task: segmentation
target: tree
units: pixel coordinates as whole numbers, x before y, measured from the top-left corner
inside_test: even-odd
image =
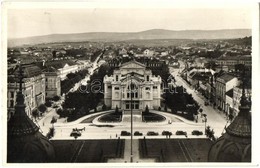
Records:
[[[57,95],[53,97],[53,101],[54,101],[56,102],[60,100],[60,96],[57,96]]]
[[[52,54],[53,58],[56,58],[56,51],[52,51]]]
[[[77,75],[78,74],[73,73],[68,73],[66,76],[69,80],[73,80]]]
[[[39,117],[39,113],[38,109],[35,109],[32,111],[32,115],[35,120],[36,120],[37,117]]]
[[[56,112],[62,119],[63,115],[63,111],[60,107],[59,110],[58,108]]]
[[[57,121],[57,119],[53,116],[51,121],[52,127],[54,127],[54,123],[58,122]]]
[[[148,114],[149,113],[149,109],[147,104],[145,110],[145,114]]]
[[[52,126],[49,130],[49,131],[46,136],[48,139],[52,139],[50,138],[54,137],[55,132],[55,128],[53,127]]]
[[[167,111],[167,105],[165,103],[164,110],[166,113]]]
[[[102,107],[102,111],[103,111],[107,110],[107,106],[104,104]]]
[[[215,133],[213,129],[212,130],[210,126],[207,126],[206,129],[206,135],[210,140],[215,141],[216,139],[214,135],[214,133]]]
[[[47,109],[45,105],[44,104],[40,104],[42,105],[39,105],[38,110],[42,113],[44,113]]]
[[[115,113],[115,114],[119,114],[119,110],[117,105],[116,104]]]
[[[51,101],[50,102],[49,100],[45,102],[45,106],[47,107],[51,107],[52,104]]]
[[[234,118],[234,116],[231,112],[228,116],[228,117],[231,122]]]

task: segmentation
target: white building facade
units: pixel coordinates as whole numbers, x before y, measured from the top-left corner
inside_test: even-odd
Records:
[[[29,66],[23,66],[24,70],[24,77],[22,87],[25,98],[26,109],[26,114],[30,117],[32,117],[32,113],[33,109],[35,109],[40,105],[45,103],[45,87],[46,83],[45,82],[45,74],[42,74],[42,73],[39,67],[27,65]],[[8,118],[12,115],[14,114],[15,110],[16,99],[16,95],[19,89],[19,82],[15,76],[14,74],[9,76],[10,80],[7,85],[7,102],[8,114]],[[16,73],[15,71],[16,77],[18,73],[18,69]]]
[[[151,70],[146,69],[146,66],[136,61],[131,61],[121,65],[119,69],[114,70],[113,76],[104,76],[104,100],[105,104],[113,109],[117,107],[123,110],[127,111],[131,109],[131,103],[132,107],[135,111],[143,111],[147,105],[149,109],[157,108],[156,109],[160,106],[161,98],[161,76],[153,76]]]

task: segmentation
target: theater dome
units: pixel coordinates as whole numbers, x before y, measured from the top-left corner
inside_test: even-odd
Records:
[[[29,119],[25,112],[24,96],[22,93],[22,75],[20,75],[20,82],[19,92],[17,93],[15,109],[15,113],[10,119],[8,123],[7,151],[7,163],[32,163],[49,162],[53,161],[55,156],[54,149],[51,142],[44,136],[39,132],[39,129],[33,121]],[[22,73],[20,67],[20,74]]]

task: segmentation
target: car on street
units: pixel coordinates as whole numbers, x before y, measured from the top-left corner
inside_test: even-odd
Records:
[[[175,134],[178,135],[187,135],[187,132],[179,130],[177,130]]]
[[[134,136],[142,136],[143,134],[138,131],[135,131],[134,134]]]
[[[150,131],[146,133],[148,134],[146,135],[151,136],[155,136],[159,135],[158,132]]]
[[[202,131],[194,130],[192,131],[192,135],[198,135],[196,136],[203,135],[203,132]]]
[[[72,137],[78,136],[77,137],[81,136],[81,133],[78,131],[73,130],[70,135]]]
[[[172,132],[168,131],[165,131],[165,129],[162,133],[162,135],[172,135]]]
[[[125,131],[121,131],[121,136],[130,136],[132,134],[129,132]]]

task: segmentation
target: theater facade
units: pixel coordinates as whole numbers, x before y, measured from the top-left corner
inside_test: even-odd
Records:
[[[113,75],[104,77],[104,100],[105,104],[113,109],[117,107],[125,111],[130,110],[132,104],[132,109],[136,111],[140,111],[144,110],[147,105],[149,109],[156,109],[160,106],[161,96],[161,83],[162,81],[160,76],[156,76],[152,75],[152,71],[149,69],[147,69],[145,65],[133,60],[134,61],[127,62],[123,64],[117,69],[114,70]]]

